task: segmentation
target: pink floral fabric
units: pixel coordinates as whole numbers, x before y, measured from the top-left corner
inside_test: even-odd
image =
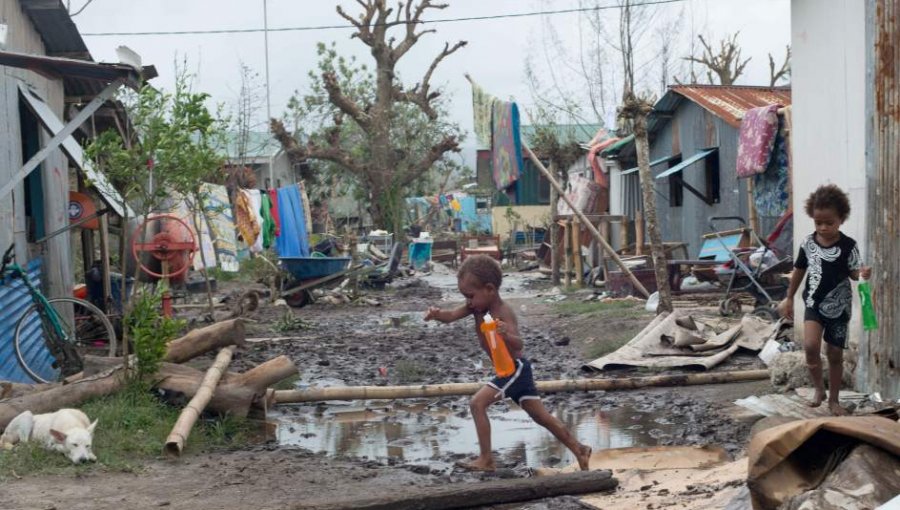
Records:
[[[752,109],[747,112],[741,122],[737,160],[737,177],[746,178],[765,172],[771,159],[774,145],[779,126],[777,112],[781,105],[776,104]]]

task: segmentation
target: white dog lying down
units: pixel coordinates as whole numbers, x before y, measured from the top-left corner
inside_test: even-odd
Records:
[[[29,411],[25,411],[16,417],[9,423],[0,439],[0,446],[8,447],[19,442],[30,441],[38,442],[46,448],[64,453],[74,463],[97,461],[92,451],[92,443],[93,433],[97,424],[97,419],[92,424],[89,419],[82,411],[75,409],[61,409],[53,413],[34,415]]]

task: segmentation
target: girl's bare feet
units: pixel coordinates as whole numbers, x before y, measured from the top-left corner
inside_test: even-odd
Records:
[[[585,471],[589,470],[589,462],[592,452],[592,447],[585,445],[581,445],[580,451],[576,456],[579,466],[580,470]]]
[[[808,402],[807,405],[814,408],[820,406],[825,399],[825,390],[816,390],[815,394],[812,401]]]
[[[459,462],[455,464],[461,468],[472,471],[481,471],[490,472],[495,470],[495,464],[492,458],[485,459],[481,457],[479,457],[474,460],[467,462]]]
[[[833,415],[838,416],[846,416],[849,414],[847,410],[842,407],[838,402],[829,401],[828,406],[829,404],[829,409]]]

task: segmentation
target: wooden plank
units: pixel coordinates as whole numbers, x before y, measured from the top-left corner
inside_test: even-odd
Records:
[[[368,495],[363,498],[336,500],[309,501],[292,507],[297,510],[330,510],[345,509],[374,510],[445,510],[488,506],[528,501],[565,495],[585,494],[607,491],[617,488],[618,483],[609,470],[582,472],[541,477],[498,480],[489,482],[445,484],[425,487],[394,487],[380,495]]]

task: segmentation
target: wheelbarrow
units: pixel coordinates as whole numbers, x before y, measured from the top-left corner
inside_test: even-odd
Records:
[[[352,257],[284,257],[279,259],[282,266],[293,278],[283,286],[282,296],[290,307],[301,307],[313,301],[313,297],[310,291],[316,288],[332,283],[363,266],[349,267]]]

